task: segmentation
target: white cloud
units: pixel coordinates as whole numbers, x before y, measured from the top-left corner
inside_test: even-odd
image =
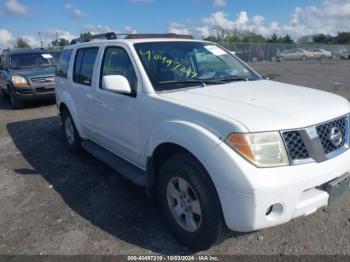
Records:
[[[86,16],[86,13],[79,9],[73,6],[72,4],[68,3],[66,5],[65,3],[65,7],[64,5],[66,11],[70,14],[70,17],[74,19],[78,19],[82,17]]]
[[[208,16],[203,18],[199,21],[184,24],[180,24],[173,22],[169,24],[169,32],[184,32],[198,36],[206,37],[211,34],[216,35],[216,28],[221,28],[231,30],[246,31],[244,30],[252,31],[265,36],[269,36],[274,33],[279,34],[289,34],[295,39],[305,35],[320,33],[330,34],[334,35],[341,31],[350,31],[350,0],[324,0],[323,4],[316,6],[309,6],[297,7],[291,14],[289,21],[285,24],[280,24],[276,21],[272,21],[267,23],[265,17],[258,15],[250,18],[246,11],[239,12],[235,17],[221,11],[212,13]]]
[[[282,31],[290,34],[295,37],[299,37],[305,35],[320,33],[335,35],[340,31],[350,31],[350,0],[326,0],[319,6],[311,6],[297,7],[292,14],[289,24],[282,26]]]
[[[226,6],[227,2],[226,4],[226,0],[214,0],[213,5],[215,7],[222,7]]]
[[[108,26],[104,25],[97,25],[89,24],[84,27],[84,30],[92,33],[93,34],[98,34],[110,32],[113,32],[112,28]]]
[[[21,4],[16,0],[7,0],[5,4],[6,9],[10,12],[14,14],[25,15],[28,13],[27,7]]]
[[[0,29],[0,47],[1,49],[5,48],[9,46],[13,38],[13,36],[12,32],[7,29]]]
[[[41,38],[43,42],[44,47],[47,47],[51,42],[57,38],[57,33],[59,38],[64,38],[70,41],[71,40],[75,38],[77,38],[78,37],[70,32],[59,29],[50,29],[47,31],[41,32]],[[2,49],[13,46],[13,45],[15,41],[18,36],[9,30],[7,29],[0,29],[0,49]],[[25,34],[23,35],[18,35],[21,37],[27,41],[30,46],[34,48],[36,47],[40,47],[41,46],[40,37],[38,34]]]
[[[127,26],[124,27],[124,32],[130,34],[136,34],[139,32],[134,28],[132,27],[127,25]]]
[[[169,25],[168,31],[171,33],[178,34],[186,34],[184,35],[190,34],[190,32],[188,28],[184,25],[174,22],[171,22]]]
[[[48,39],[53,40],[51,39],[56,39],[57,35],[59,37],[57,38],[62,38],[66,39],[70,41],[75,38],[77,38],[77,36],[68,31],[66,31],[59,29],[49,29],[48,31],[43,33],[43,36]]]

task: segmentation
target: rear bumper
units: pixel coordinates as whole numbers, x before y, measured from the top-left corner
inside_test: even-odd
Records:
[[[221,144],[216,150],[212,156],[208,159],[207,166],[216,186],[227,226],[231,229],[240,232],[249,232],[282,224],[287,222],[295,218],[312,214],[321,208],[328,205],[329,199],[329,194],[322,188],[325,184],[349,172],[350,168],[350,150],[330,160],[320,163],[313,163],[295,166],[261,169],[255,167],[238,155],[224,144]]]

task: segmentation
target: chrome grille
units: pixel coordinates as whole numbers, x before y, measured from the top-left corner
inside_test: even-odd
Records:
[[[343,147],[346,141],[347,132],[346,131],[346,124],[345,117],[343,117],[343,118],[320,125],[316,127],[317,132],[323,146],[326,154],[332,153],[333,152]],[[342,135],[342,142],[337,146],[333,145],[330,141],[329,136],[330,133],[332,128],[338,128],[340,131]]]
[[[290,159],[294,161],[297,160],[301,160],[308,159],[309,155],[305,145],[299,132],[297,131],[289,131],[283,133],[283,136],[287,149]]]
[[[281,132],[291,164],[295,165],[298,164],[312,162],[321,162],[334,157],[344,152],[349,149],[349,115],[317,125],[301,129],[285,131]],[[337,133],[337,139],[332,139],[332,134]]]
[[[48,76],[46,77],[41,77],[31,78],[31,81],[34,83],[49,83],[54,82],[55,79],[54,76]]]

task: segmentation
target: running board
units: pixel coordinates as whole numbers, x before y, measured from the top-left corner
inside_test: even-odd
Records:
[[[82,148],[83,148],[92,155],[99,160],[103,162],[122,175],[134,183],[139,186],[146,187],[146,172],[137,167],[107,150],[102,147],[91,141],[87,140],[82,142]]]

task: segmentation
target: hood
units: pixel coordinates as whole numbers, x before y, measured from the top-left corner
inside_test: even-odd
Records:
[[[50,66],[46,67],[38,67],[22,69],[12,69],[11,72],[12,75],[18,75],[29,78],[45,76],[52,76],[55,74],[56,66]]]
[[[330,93],[308,88],[285,84],[268,80],[258,80],[260,81],[238,82],[201,88],[181,90],[169,93],[163,93],[161,96],[174,102],[212,114],[221,115],[241,123],[247,127],[248,131],[252,132],[275,131],[307,127],[333,119],[346,114],[350,112],[350,105],[347,100],[341,97]]]

